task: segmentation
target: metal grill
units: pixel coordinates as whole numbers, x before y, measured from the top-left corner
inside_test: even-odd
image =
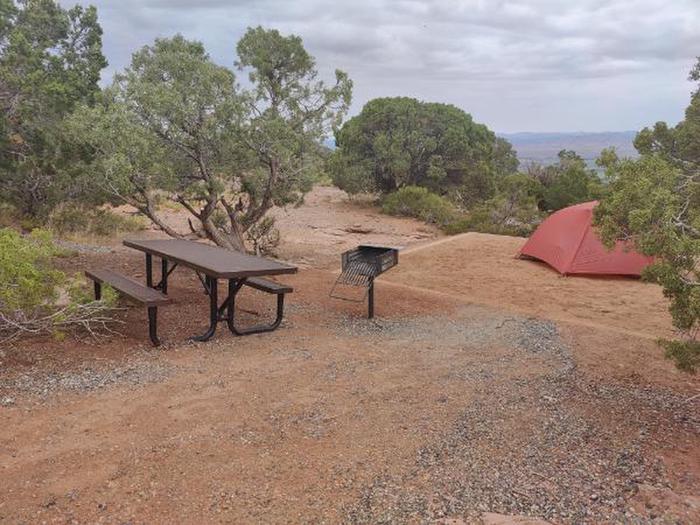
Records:
[[[369,285],[369,280],[378,274],[377,270],[375,265],[368,261],[360,260],[356,260],[348,264],[343,270],[337,281],[338,284],[361,287]]]
[[[334,298],[355,302],[363,302],[369,295],[369,317],[372,318],[374,313],[374,278],[398,263],[398,249],[389,247],[366,245],[362,245],[355,249],[344,252],[341,257],[342,271],[332,288],[329,295]],[[349,289],[362,289],[361,295],[347,293]]]

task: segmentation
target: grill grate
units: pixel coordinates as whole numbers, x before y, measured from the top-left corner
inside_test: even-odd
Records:
[[[342,254],[342,270],[330,292],[330,297],[354,302],[363,302],[370,294],[370,318],[373,314],[373,285],[375,277],[397,264],[398,260],[398,250],[394,248],[364,245],[352,250],[347,251]],[[352,293],[352,289],[363,289],[362,294]]]
[[[360,259],[349,262],[343,269],[338,279],[338,283],[354,286],[366,286],[370,279],[378,275],[376,265],[369,261]]]

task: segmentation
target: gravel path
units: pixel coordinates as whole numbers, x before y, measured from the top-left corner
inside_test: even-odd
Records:
[[[0,404],[6,406],[14,404],[16,396],[26,396],[44,401],[51,396],[61,392],[82,393],[94,391],[117,385],[134,386],[163,381],[173,373],[175,367],[158,360],[133,360],[121,365],[111,364],[87,367],[81,370],[55,371],[48,371],[39,367],[34,367],[20,374],[9,377],[0,377]]]
[[[114,251],[112,247],[82,243],[61,239],[54,239],[54,243],[58,246],[71,251],[87,254],[110,253]]]
[[[492,315],[484,318],[465,316],[465,320],[420,318],[397,321],[343,318],[336,327],[339,334],[366,338],[374,344],[411,340],[425,343],[439,339],[444,346],[459,346],[472,349],[488,343],[504,344],[509,350],[508,357],[454,369],[449,379],[465,381],[479,393],[460,413],[449,428],[443,428],[416,451],[414,462],[402,476],[381,475],[363,489],[359,500],[343,509],[347,523],[389,523],[416,522],[431,523],[443,519],[457,519],[475,522],[485,512],[544,518],[556,523],[593,523],[608,522],[667,523],[662,518],[655,519],[637,514],[628,503],[640,484],[664,487],[667,483],[660,462],[644,452],[650,446],[660,447],[659,438],[666,427],[693,435],[700,435],[700,417],[695,407],[673,393],[632,385],[595,382],[580,374],[554,323],[528,318]],[[544,364],[543,373],[512,379],[514,371]]]

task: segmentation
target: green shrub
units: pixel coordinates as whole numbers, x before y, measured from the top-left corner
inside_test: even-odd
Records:
[[[558,155],[559,159],[557,163],[545,167],[534,165],[528,167],[528,171],[539,181],[540,185],[538,200],[538,205],[541,210],[551,212],[579,203],[601,198],[607,190],[594,170],[588,168],[583,158],[572,151],[563,150]],[[606,153],[607,158],[600,162],[610,162],[610,153]]]
[[[212,222],[216,227],[220,229],[224,229],[229,222],[229,215],[223,210],[218,208],[212,213],[211,218]]]
[[[131,232],[145,229],[146,225],[142,216],[123,216],[106,209],[99,208],[95,210],[88,233],[101,236],[112,236],[120,232]]]
[[[115,213],[110,210],[101,208],[92,208],[71,204],[58,207],[51,215],[49,222],[51,230],[60,235],[73,234],[87,234],[107,237],[115,235],[120,232],[130,232],[145,229],[145,223],[141,217],[131,216],[126,217]]]
[[[383,201],[382,212],[392,215],[413,217],[437,225],[449,235],[473,231],[477,232],[507,235],[528,236],[540,220],[534,197],[530,196],[518,176],[504,178],[504,190],[491,199],[473,207],[469,212],[462,212],[446,198],[435,194],[422,187],[407,186],[387,196]]]
[[[332,155],[327,164],[331,179],[333,184],[351,196],[359,194],[373,193],[377,192],[376,182],[373,177],[371,168],[367,162],[355,161],[350,161],[340,155]]]
[[[384,200],[382,206],[382,212],[392,215],[412,217],[420,219],[428,223],[444,226],[454,221],[457,217],[457,211],[453,204],[445,198],[433,193],[422,187],[412,186],[406,186],[387,196]]]
[[[488,200],[472,207],[470,211],[444,228],[449,235],[469,231],[507,235],[528,236],[540,221],[541,215],[537,207],[537,196],[540,185],[537,181],[523,174],[513,174],[500,179],[496,195]]]
[[[58,337],[70,329],[83,328],[93,332],[112,320],[104,316],[115,300],[114,292],[106,290],[102,301],[92,300],[81,277],[69,277],[52,267],[52,259],[61,252],[53,243],[48,232],[37,229],[24,236],[13,229],[0,229],[0,314],[0,341],[7,341],[23,335],[50,333]]]
[[[252,244],[255,255],[274,255],[275,248],[279,245],[280,239],[280,232],[275,226],[275,217],[267,216],[257,223],[250,227],[246,234],[246,239]]]
[[[58,287],[65,283],[65,275],[51,268],[50,259],[59,252],[52,242],[48,233],[41,230],[35,230],[28,236],[23,236],[11,229],[1,229],[0,234],[0,284],[0,311],[25,310],[33,309],[46,303],[50,303],[56,301]]]
[[[366,103],[359,114],[346,121],[335,133],[336,148],[329,161],[329,169],[335,184],[349,193],[377,192],[386,195],[406,186],[421,186],[441,195],[446,195],[457,191],[461,194],[459,204],[469,204],[491,197],[497,179],[516,170],[518,163],[515,152],[507,141],[498,137],[484,125],[474,121],[471,115],[459,108],[448,104],[425,102],[406,97],[376,98]]]
[[[7,203],[0,202],[0,228],[12,227],[19,224],[19,215],[15,207]]]
[[[494,220],[492,212],[487,207],[481,206],[471,212],[465,214],[458,219],[444,226],[443,231],[449,235],[453,235],[468,232],[475,232],[515,236],[529,236],[534,229],[534,224],[511,222],[500,223]]]
[[[64,235],[74,233],[83,233],[88,230],[90,223],[89,216],[86,209],[76,206],[61,206],[54,211],[50,216],[49,223],[51,230],[60,235]]]

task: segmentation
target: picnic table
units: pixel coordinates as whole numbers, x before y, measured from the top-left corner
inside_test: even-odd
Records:
[[[146,281],[145,287],[108,270],[86,273],[96,282],[96,296],[98,296],[98,284],[104,282],[113,286],[123,293],[149,307],[149,333],[154,344],[160,344],[156,332],[156,311],[158,305],[168,303],[168,278],[177,267],[185,267],[195,271],[209,297],[209,327],[203,334],[190,337],[196,341],[206,341],[212,338],[219,322],[226,322],[231,332],[237,335],[245,335],[275,330],[282,321],[285,294],[291,292],[292,288],[264,278],[268,276],[297,273],[297,267],[260,257],[246,254],[194,241],[179,239],[159,240],[124,240],[123,245],[145,253]],[[271,324],[259,325],[244,329],[235,326],[235,304],[236,296],[244,285],[272,294],[277,296],[277,317]],[[154,285],[153,256],[161,259],[160,280]],[[227,292],[223,302],[219,303],[219,280],[227,280]]]

